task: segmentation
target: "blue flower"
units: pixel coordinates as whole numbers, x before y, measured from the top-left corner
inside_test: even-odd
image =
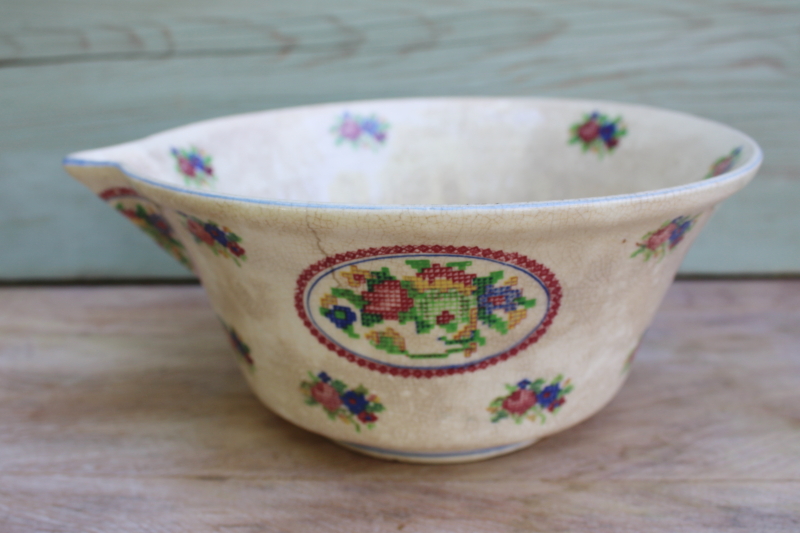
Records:
[[[196,169],[201,170],[205,170],[205,164],[202,158],[196,153],[192,153],[189,157],[189,161]]]
[[[370,118],[363,119],[360,125],[362,131],[370,135],[377,141],[383,143],[386,137],[385,128],[375,117],[368,117]]]
[[[325,315],[338,329],[345,329],[356,321],[357,315],[350,308],[336,305],[325,313]]]
[[[227,240],[226,233],[219,228],[215,224],[207,223],[203,226],[207,233],[223,246],[227,246],[228,241]]]
[[[331,380],[330,376],[326,373],[324,372],[320,372],[318,375],[318,377],[321,381],[325,383],[329,383]]]
[[[521,381],[516,385],[521,389],[523,389],[528,388],[528,387],[531,383],[531,381],[527,379],[525,379]]]
[[[340,397],[346,408],[356,415],[364,411],[368,404],[368,402],[363,394],[360,394],[354,391],[348,391]]]
[[[537,396],[537,400],[540,405],[544,408],[548,407],[556,401],[561,390],[560,384],[551,384],[544,388]]]
[[[600,127],[599,134],[604,141],[607,142],[614,138],[616,131],[616,124],[612,123],[608,123]]]
[[[686,217],[680,217],[673,220],[672,222],[676,227],[672,231],[669,237],[670,247],[671,248],[675,247],[683,238],[685,233],[690,230],[694,222],[693,220]]]
[[[361,129],[366,132],[372,135],[377,134],[380,130],[380,124],[375,118],[369,117],[371,118],[364,119],[361,123]]]
[[[478,298],[479,307],[485,310],[487,315],[492,314],[494,310],[499,309],[508,312],[516,310],[517,306],[515,300],[522,295],[522,291],[509,286],[496,287],[492,285],[487,287],[485,293]]]

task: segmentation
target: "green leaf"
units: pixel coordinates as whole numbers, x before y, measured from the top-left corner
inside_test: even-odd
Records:
[[[407,291],[412,293],[414,293],[409,295],[413,297],[413,294],[414,294],[418,294],[418,290],[417,292],[414,285],[414,282],[409,280],[401,280],[400,283],[401,288],[402,288]]]
[[[356,333],[355,332],[352,324],[349,325],[342,329],[349,337],[355,339],[359,339],[360,335]]]
[[[363,326],[368,327],[372,327],[373,325],[382,323],[384,319],[382,315],[375,313],[371,313],[361,312],[361,322]]]
[[[331,385],[340,395],[345,393],[347,390],[347,385],[339,380],[335,380],[330,383]]]
[[[385,410],[384,406],[382,404],[378,403],[370,403],[365,409],[367,412],[372,413],[379,413]]]
[[[498,422],[498,421],[509,417],[509,413],[507,411],[503,410],[495,414],[491,419],[492,422]]]
[[[406,260],[405,263],[418,272],[422,272],[423,269],[429,268],[431,264],[429,260]]]
[[[495,315],[489,315],[485,321],[490,327],[490,328],[494,329],[504,335],[508,333],[508,323],[504,320]]]
[[[402,311],[398,313],[399,324],[404,324],[408,322],[415,322],[417,318],[416,312],[416,308],[412,306],[412,308],[406,311]]]
[[[434,327],[434,323],[427,322],[421,319],[415,320],[416,326],[416,332],[419,334],[427,333],[431,331]]]
[[[466,269],[468,267],[472,265],[472,261],[461,261],[459,262],[452,262],[446,263],[446,266],[449,267],[455,268],[462,271]]]
[[[449,355],[449,353],[442,353],[420,354],[413,354],[407,353],[407,357],[414,359],[420,359],[443,358],[447,358]]]
[[[344,289],[337,287],[335,287],[330,290],[332,295],[338,298],[342,298],[348,301],[354,305],[360,310],[367,305],[367,301],[360,295],[356,293],[349,289]]]
[[[369,392],[367,388],[362,385],[360,385],[354,389],[353,390],[355,393],[367,396]]]
[[[444,328],[447,333],[452,334],[457,332],[458,328],[458,324],[456,321],[452,321],[449,323],[441,326],[439,326]]]

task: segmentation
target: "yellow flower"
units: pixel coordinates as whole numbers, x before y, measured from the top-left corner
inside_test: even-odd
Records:
[[[508,321],[508,330],[512,329],[521,322],[527,317],[527,311],[524,307],[508,312],[509,323]]]
[[[338,304],[338,299],[334,296],[331,294],[327,294],[320,300],[321,304],[322,307],[329,308],[334,305]]]
[[[356,288],[361,286],[368,279],[372,278],[371,272],[357,268],[355,265],[351,265],[349,272],[341,272],[341,275],[345,277],[347,281],[349,286]]]

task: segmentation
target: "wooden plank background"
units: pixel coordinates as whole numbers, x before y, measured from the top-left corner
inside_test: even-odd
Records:
[[[691,112],[727,123],[752,135],[764,147],[766,160],[758,180],[724,205],[701,236],[684,264],[683,273],[799,273],[800,263],[800,3],[795,0],[492,0],[345,0],[333,3],[319,0],[267,1],[107,0],[0,0],[0,203],[0,280],[180,277],[188,275],[127,222],[70,179],[60,168],[61,157],[70,151],[121,142],[192,121],[228,114],[292,105],[349,99],[431,95],[530,95],[599,98],[650,104]]]

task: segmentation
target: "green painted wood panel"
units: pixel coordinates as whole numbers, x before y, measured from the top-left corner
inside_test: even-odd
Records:
[[[722,206],[686,259],[683,273],[800,273],[800,3],[795,0],[613,1],[421,0],[268,1],[108,0],[0,0],[0,223],[0,279],[86,279],[186,277],[185,272],[128,223],[63,173],[59,159],[68,152],[126,141],[184,123],[221,115],[292,105],[349,99],[433,95],[526,95],[597,98],[643,103],[690,112],[725,122],[752,135],[765,149],[765,164],[756,182]]]

